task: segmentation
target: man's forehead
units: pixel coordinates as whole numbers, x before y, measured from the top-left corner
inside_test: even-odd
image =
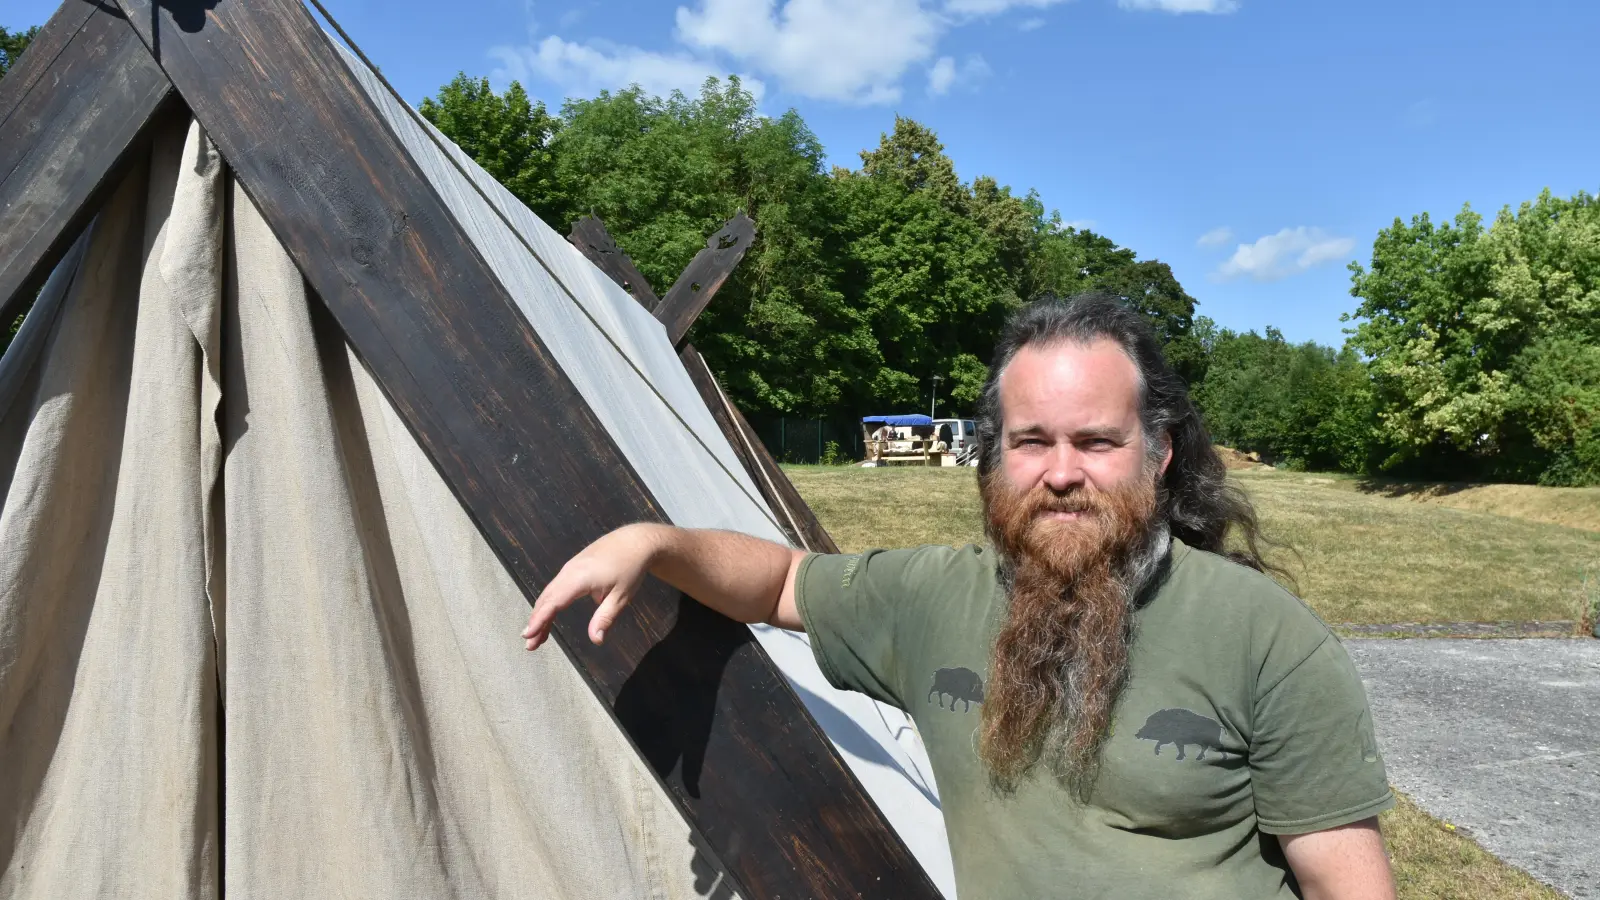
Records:
[[[1053,418],[1064,415],[1081,416],[1117,423],[1125,422],[1130,413],[1136,416],[1139,402],[1139,376],[1133,362],[1116,342],[1104,339],[1088,343],[1063,341],[1045,345],[1030,345],[1017,353],[1000,376],[1001,403],[1007,408],[1007,419],[1013,419],[1013,413],[1033,412],[1020,418],[1034,419],[1046,413]]]

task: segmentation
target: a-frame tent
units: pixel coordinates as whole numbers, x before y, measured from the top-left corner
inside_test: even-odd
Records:
[[[560,618],[555,637],[589,698],[535,680],[530,707],[599,708],[650,783],[591,785],[595,794],[567,794],[559,776],[607,739],[546,733],[543,744],[507,723],[526,710],[498,684],[531,677],[506,663],[437,694],[439,659],[490,659],[498,650],[461,644],[506,624],[458,623],[496,592],[531,597],[575,551],[610,528],[638,519],[736,528],[781,539],[784,532],[657,321],[397,100],[290,0],[66,1],[0,88],[0,203],[0,322],[43,287],[39,306],[0,365],[0,533],[82,523],[44,500],[65,498],[125,545],[97,560],[68,559],[74,546],[107,542],[106,532],[55,533],[55,560],[7,544],[0,557],[0,721],[10,758],[0,793],[0,895],[27,895],[48,884],[87,896],[150,892],[149,871],[120,869],[132,848],[173,845],[187,868],[170,876],[196,896],[315,888],[338,874],[341,896],[374,896],[413,877],[420,895],[515,894],[516,842],[482,839],[485,823],[526,822],[546,787],[476,771],[452,777],[448,747],[473,743],[431,702],[460,700],[507,764],[516,732],[549,753],[550,795],[638,800],[604,835],[576,827],[586,809],[540,827],[583,832],[597,856],[629,856],[618,877],[646,896],[678,896],[655,833],[681,826],[705,854],[692,887],[756,897],[934,896],[936,804],[919,806],[907,756],[859,724],[875,713],[804,679],[810,652],[796,638],[729,623],[653,582],[600,648],[585,639],[586,609]],[[373,612],[369,644],[298,652],[348,624],[294,590],[404,597],[420,580],[435,604]],[[135,694],[168,673],[173,658],[187,674],[173,698],[183,727],[158,734],[118,693]],[[175,577],[204,600],[183,619],[166,606],[118,604],[112,561],[142,575],[161,599]],[[320,701],[304,688],[260,695],[257,676],[337,691],[348,658],[404,688]],[[384,843],[385,853],[345,859],[307,839],[299,857],[251,837],[294,829],[330,846],[351,833]],[[365,737],[330,750],[306,709],[368,714],[381,707]],[[79,623],[56,622],[60,597],[36,590],[39,567],[89,590]],[[539,863],[565,896],[595,896],[608,859],[592,859],[593,885],[578,864]],[[166,465],[170,497],[149,489],[96,519],[105,495],[122,502],[140,460]],[[291,516],[234,524],[287,494],[299,501],[301,534]],[[234,791],[257,746],[276,755],[263,782]],[[354,547],[330,587],[303,561]],[[328,822],[315,792],[371,782],[375,793],[326,798],[346,818]],[[231,630],[235,619],[301,629],[287,638]],[[156,634],[190,643],[124,651],[120,639]],[[421,647],[459,625],[453,651]],[[167,545],[171,505],[187,538]],[[342,544],[310,523],[353,528]],[[99,725],[127,746],[93,747]],[[349,522],[324,522],[325,507],[344,505]],[[126,389],[121,406],[94,386]],[[282,735],[272,715],[306,732]],[[273,353],[302,365],[271,369]]]

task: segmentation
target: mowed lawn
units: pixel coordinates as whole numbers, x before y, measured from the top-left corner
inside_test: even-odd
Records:
[[[1600,576],[1600,533],[1364,492],[1350,478],[1336,484],[1324,477],[1262,469],[1237,472],[1238,482],[1255,500],[1269,530],[1297,545],[1302,563],[1294,563],[1302,592],[1325,617],[1333,622],[1480,621],[1573,618],[1586,564]],[[792,466],[786,472],[844,551],[933,543],[962,544],[984,539],[974,470]],[[1563,895],[1489,853],[1403,796],[1381,819],[1401,900],[1559,900]]]
[[[1541,508],[1526,492],[1551,489],[1522,489],[1512,515],[1413,500],[1361,488],[1355,480],[1261,468],[1231,473],[1257,505],[1266,532],[1294,549],[1273,551],[1272,558],[1292,572],[1300,594],[1330,623],[1484,622],[1569,620],[1578,618],[1585,590],[1600,590],[1600,532],[1517,517],[1515,513]],[[840,546],[847,551],[928,543],[960,544],[984,540],[974,469],[884,468],[787,466],[791,479]],[[1570,519],[1583,520],[1592,513],[1563,494]],[[1594,518],[1600,521],[1600,490],[1578,498],[1595,503]]]

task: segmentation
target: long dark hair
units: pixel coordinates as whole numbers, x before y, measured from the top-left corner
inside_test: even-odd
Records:
[[[1064,300],[1048,298],[1032,302],[1013,315],[1001,334],[978,405],[977,429],[981,447],[979,468],[980,478],[998,471],[1002,454],[1004,425],[1000,397],[1000,376],[1023,347],[1064,342],[1087,343],[1106,338],[1117,343],[1136,366],[1141,384],[1141,422],[1148,454],[1160,453],[1162,433],[1171,438],[1172,457],[1159,485],[1158,514],[1164,515],[1174,537],[1195,548],[1221,554],[1245,566],[1293,581],[1287,572],[1263,559],[1262,547],[1279,545],[1262,536],[1255,508],[1241,490],[1227,481],[1225,468],[1201,416],[1190,400],[1185,382],[1171,367],[1146,319],[1113,295],[1091,291]],[[1230,535],[1237,537],[1236,547],[1228,547]]]

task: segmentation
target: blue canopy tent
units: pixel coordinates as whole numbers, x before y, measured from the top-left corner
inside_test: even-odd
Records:
[[[862,424],[885,424],[896,427],[917,426],[929,426],[933,425],[933,419],[929,416],[917,414],[908,415],[866,416],[862,419]]]

